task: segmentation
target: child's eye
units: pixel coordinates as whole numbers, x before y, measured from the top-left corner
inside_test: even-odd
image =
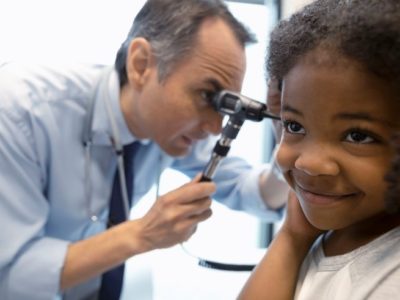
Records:
[[[353,130],[349,132],[348,132],[345,138],[346,141],[353,143],[364,144],[368,144],[373,143],[377,141],[374,137],[370,136],[372,135],[361,130]]]
[[[293,134],[305,134],[305,130],[298,122],[292,121],[283,121],[283,126],[286,132]]]

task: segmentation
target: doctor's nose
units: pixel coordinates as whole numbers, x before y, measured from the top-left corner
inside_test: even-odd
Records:
[[[202,124],[202,130],[208,134],[211,134],[216,135],[220,134],[222,130],[222,126],[223,116],[220,114],[216,112],[211,112],[205,119]]]

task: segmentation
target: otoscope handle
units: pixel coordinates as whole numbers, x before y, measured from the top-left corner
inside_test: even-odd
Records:
[[[215,145],[210,159],[203,173],[202,177],[200,181],[212,181],[212,178],[221,160],[226,157],[230,149],[230,145],[233,139],[235,139],[244,121],[242,119],[234,117],[230,117],[227,123],[222,132],[221,138],[217,141]]]
[[[212,181],[212,178],[222,158],[226,157],[230,149],[230,142],[227,142],[226,138],[220,138],[216,143],[210,159],[204,170],[202,177],[200,181],[202,182],[207,181]]]
[[[208,177],[203,174],[200,180],[200,182],[211,182],[212,180],[212,179]]]

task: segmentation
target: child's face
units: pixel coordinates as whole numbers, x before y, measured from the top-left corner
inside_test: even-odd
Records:
[[[348,60],[333,65],[319,64],[303,60],[296,65],[285,77],[282,98],[282,119],[284,130],[277,159],[286,179],[297,194],[304,213],[311,224],[321,229],[339,229],[354,225],[384,211],[384,192],[387,186],[383,178],[389,167],[393,156],[390,140],[392,133],[400,127],[399,108],[395,103],[395,96],[388,91],[384,82],[370,74],[362,71],[355,62]]]

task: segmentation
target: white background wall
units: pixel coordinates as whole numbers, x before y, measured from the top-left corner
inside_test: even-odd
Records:
[[[287,17],[288,16],[299,9],[305,5],[310,3],[314,1],[312,0],[282,0],[282,13],[283,17]]]
[[[0,0],[0,62],[13,60],[34,62],[55,61],[76,61],[109,64],[113,63],[116,52],[127,34],[134,16],[143,4],[145,0],[28,0]]]

